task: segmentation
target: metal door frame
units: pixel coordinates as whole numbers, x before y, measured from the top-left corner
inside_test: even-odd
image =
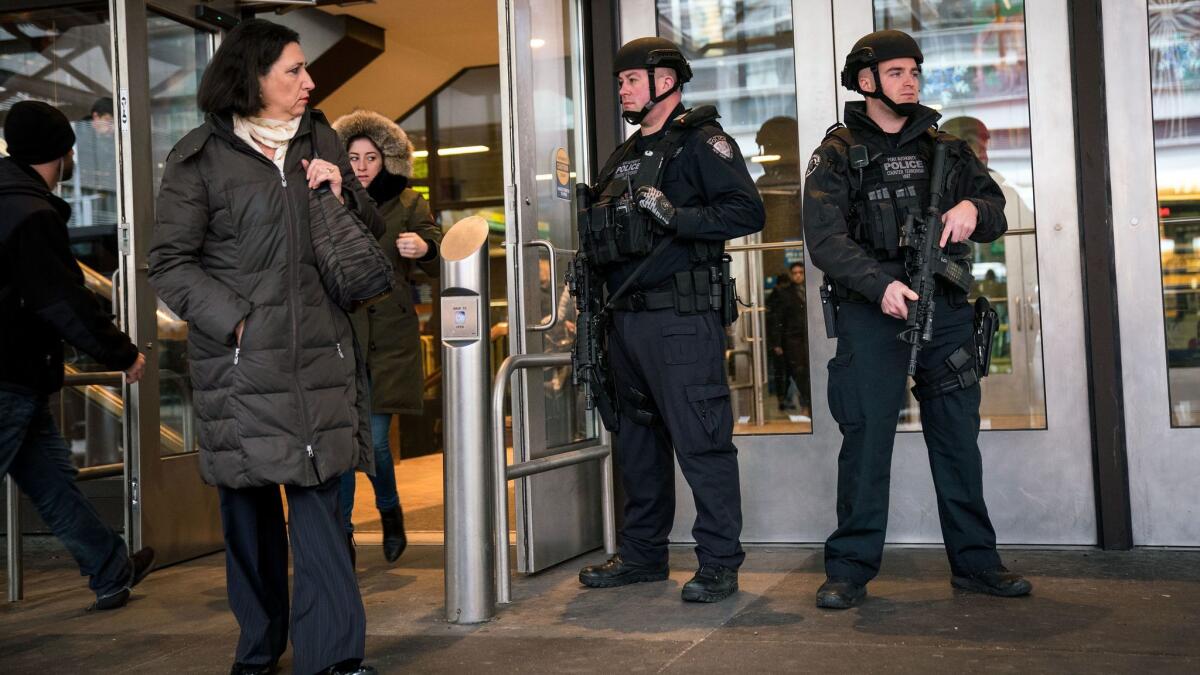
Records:
[[[548,246],[558,257],[572,252],[541,241],[537,229],[536,149],[532,89],[530,4],[536,0],[498,0],[501,43],[500,63],[504,165],[510,352],[514,355],[542,354],[539,303],[538,258]],[[516,491],[517,527],[517,570],[532,573],[603,545],[603,525],[598,464],[591,463],[560,469],[552,475],[532,476],[518,483]],[[524,462],[553,454],[565,448],[548,449],[544,423],[545,405],[541,371],[521,371],[517,373],[511,400],[515,462]],[[573,93],[577,181],[587,181],[589,171],[586,104],[587,88],[583,12],[580,0],[569,0],[572,51],[577,57],[571,74],[576,83]],[[567,447],[575,449],[606,444],[604,436]],[[556,304],[559,287],[551,280]]]
[[[216,492],[200,479],[198,452],[162,458],[159,432],[160,412],[157,324],[157,296],[149,286],[147,258],[155,222],[149,72],[148,3],[143,0],[110,0],[116,119],[117,156],[121,167],[118,173],[118,238],[121,250],[119,271],[120,293],[118,301],[122,326],[148,359],[144,378],[138,383],[124,387],[124,428],[126,499],[126,531],[129,545],[135,550],[148,545],[155,547],[158,565],[175,563],[222,549],[223,543]]]
[[[1125,400],[1138,407],[1124,418],[1133,541],[1135,545],[1194,546],[1200,543],[1200,522],[1195,513],[1195,475],[1200,469],[1200,428],[1172,428],[1168,384],[1156,173],[1146,169],[1156,167],[1147,1],[1143,0],[1101,3],[1106,94],[1110,185],[1121,187],[1110,191],[1116,274],[1122,388]]]

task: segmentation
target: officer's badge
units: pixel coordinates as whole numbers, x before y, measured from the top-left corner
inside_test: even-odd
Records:
[[[821,158],[819,154],[813,154],[808,163],[805,174],[805,178],[808,178],[819,166],[821,162]]]
[[[732,161],[733,157],[733,146],[725,135],[714,135],[706,141],[715,154],[727,161]]]

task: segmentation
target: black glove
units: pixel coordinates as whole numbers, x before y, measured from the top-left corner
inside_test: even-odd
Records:
[[[672,223],[677,210],[661,190],[651,186],[641,186],[636,192],[635,199],[638,209],[650,215],[664,230],[674,230],[675,226]]]

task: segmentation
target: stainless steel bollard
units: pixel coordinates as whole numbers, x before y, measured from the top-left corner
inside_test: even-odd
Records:
[[[445,448],[444,463],[445,538],[445,605],[448,622],[467,624],[485,622],[496,614],[494,577],[495,549],[492,533],[495,484],[490,447],[490,380],[489,353],[488,224],[482,217],[472,216],[459,221],[448,230],[441,244],[442,267],[441,326],[442,333]]]

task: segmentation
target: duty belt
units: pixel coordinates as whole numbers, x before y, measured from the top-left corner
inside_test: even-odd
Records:
[[[676,307],[676,294],[674,290],[664,290],[660,291],[638,291],[627,294],[623,297],[619,298],[612,304],[612,309],[620,311],[650,311]]]

